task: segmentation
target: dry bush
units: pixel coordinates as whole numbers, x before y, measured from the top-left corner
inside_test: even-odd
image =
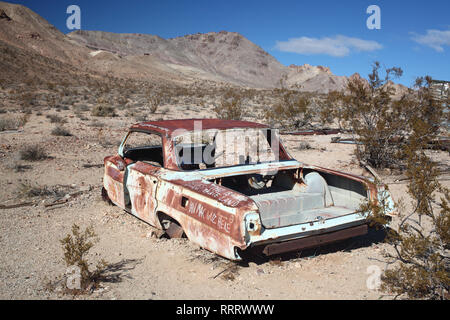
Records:
[[[48,157],[46,150],[42,147],[38,145],[29,145],[24,147],[24,148],[20,150],[20,159],[30,161],[37,161],[47,159]]]
[[[314,148],[307,142],[302,141],[299,145],[298,144],[297,150],[309,150]]]
[[[376,137],[386,139],[394,139],[398,133],[404,134],[401,143],[377,144],[368,139],[368,132],[362,131],[364,135],[360,141],[364,143],[360,152],[366,152],[372,148],[386,155],[384,148],[396,148],[396,154],[391,153],[392,158],[384,158],[383,164],[391,164],[386,160],[403,162],[406,168],[405,173],[409,180],[408,193],[413,201],[411,210],[407,211],[400,206],[396,206],[400,220],[395,229],[388,229],[387,241],[393,249],[385,253],[386,261],[390,267],[383,273],[381,289],[395,295],[412,299],[448,299],[450,282],[450,190],[438,182],[439,171],[437,165],[423,151],[438,132],[444,116],[441,103],[433,99],[430,88],[431,78],[418,78],[414,89],[397,101],[391,101],[390,108],[381,106],[381,100],[377,105],[381,108],[377,124],[371,133]],[[377,203],[369,203],[362,209],[370,212],[369,219],[374,224],[388,225],[384,214],[387,210],[387,203],[381,201]],[[365,101],[369,104],[374,103],[374,99],[383,97],[383,101],[390,100],[384,88],[374,87],[371,83],[370,88],[375,91],[380,90],[380,95],[365,100],[367,89],[360,90],[359,102]],[[382,136],[381,129],[386,129],[386,125],[396,120],[401,122],[404,130],[390,131],[391,136]],[[372,81],[378,77],[373,73]],[[391,119],[382,119],[387,116]]]
[[[309,125],[312,118],[312,114],[309,106],[311,101],[306,96],[292,91],[282,90],[281,97],[281,101],[266,110],[265,117],[271,124],[278,123],[283,127],[289,129],[301,128]]]
[[[35,105],[35,99],[36,99],[35,95],[28,91],[28,92],[21,94],[21,95],[18,100],[21,106],[22,111],[27,114],[30,114],[32,106]],[[31,90],[31,89],[32,88],[28,89]]]
[[[386,85],[391,78],[391,72],[395,76],[400,76],[403,72],[401,70],[394,68],[386,70],[384,79],[381,79],[379,73],[380,65],[376,62],[369,77],[369,81],[368,85],[362,78],[356,78],[349,80],[347,87],[349,94],[343,97],[344,103],[343,117],[347,123],[352,133],[356,135],[361,143],[357,145],[356,152],[358,159],[364,161],[377,168],[382,167],[391,167],[397,162],[399,149],[399,144],[393,144],[391,139],[401,137],[405,128],[406,106],[405,102],[396,104],[397,110],[392,109],[392,102],[393,88]]]
[[[68,130],[61,126],[57,126],[52,130],[51,134],[57,136],[72,136],[72,135]]]
[[[15,130],[23,126],[28,120],[28,116],[29,115],[25,114],[21,116],[6,116],[0,119],[0,131]]]
[[[41,185],[32,184],[28,182],[24,182],[19,185],[18,190],[18,197],[22,198],[23,197],[31,198],[34,197],[42,197],[49,196],[60,197],[64,196],[64,192],[55,188],[50,188],[46,186],[39,186]]]
[[[343,130],[343,123],[342,125],[343,117],[343,107],[342,103],[343,93],[338,91],[330,91],[325,98],[321,109],[319,113],[320,122],[324,124],[332,124],[336,119],[338,124],[339,129]]]
[[[92,109],[91,114],[92,116],[103,117],[116,117],[117,115],[115,112],[115,108],[111,106],[100,104],[98,105],[97,105]]]
[[[66,122],[68,121],[60,116],[52,114],[48,114],[50,115],[46,115],[46,118],[50,119],[50,122],[53,123],[57,123],[61,124],[64,123],[68,123]]]
[[[243,97],[241,96],[239,92],[229,89],[223,96],[218,104],[214,106],[213,110],[216,114],[218,118],[222,119],[233,120],[241,120],[244,115],[244,111],[242,105],[243,101]]]
[[[97,264],[95,269],[92,272],[89,267],[90,264],[87,259],[87,255],[96,242],[98,242],[98,238],[94,231],[93,227],[87,227],[84,232],[81,232],[79,225],[74,224],[72,227],[72,234],[67,234],[67,236],[60,241],[63,246],[64,252],[64,260],[67,266],[68,267],[77,266],[80,270],[80,289],[71,289],[72,293],[84,293],[96,288],[101,280],[102,276],[108,265],[106,261],[102,259]]]
[[[159,92],[155,92],[148,96],[148,108],[147,108],[150,113],[153,114],[156,112],[162,101],[163,97],[163,95]]]
[[[442,186],[437,179],[439,172],[435,164],[421,151],[409,155],[406,173],[410,180],[408,187],[408,194],[413,198],[413,210],[408,212],[399,211],[400,224],[394,229],[389,229],[386,241],[392,246],[393,250],[383,254],[389,266],[381,276],[381,290],[392,294],[396,297],[406,297],[410,299],[449,299],[450,275],[450,190]],[[368,207],[370,214],[369,218],[371,222],[386,224],[383,215],[386,209],[386,205],[382,203],[371,203]],[[440,196],[440,201],[435,200]]]

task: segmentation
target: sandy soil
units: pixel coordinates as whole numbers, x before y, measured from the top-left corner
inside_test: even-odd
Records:
[[[69,121],[65,126],[74,136],[59,137],[49,134],[54,127],[46,116],[33,114],[21,132],[4,133],[0,135],[0,167],[3,173],[0,182],[0,204],[7,205],[28,201],[37,201],[33,206],[0,210],[0,299],[72,299],[72,296],[46,290],[46,283],[66,272],[60,240],[69,233],[74,223],[82,227],[93,226],[100,240],[92,250],[88,260],[94,263],[102,257],[111,264],[111,281],[102,283],[102,287],[89,295],[76,297],[80,299],[369,299],[390,298],[381,292],[367,288],[367,282],[374,273],[370,266],[386,267],[381,254],[386,245],[382,243],[383,234],[372,229],[367,236],[355,238],[333,245],[281,256],[281,260],[258,260],[236,265],[194,245],[186,239],[158,239],[151,236],[153,228],[114,206],[110,206],[102,201],[100,195],[103,170],[101,166],[86,168],[84,164],[101,165],[105,156],[115,153],[120,139],[133,121],[123,116],[112,118],[96,118],[105,125],[101,127],[88,126],[93,118],[86,112],[86,120],[80,120],[68,110],[57,113]],[[354,146],[329,143],[333,135],[325,136],[284,136],[284,141],[291,155],[303,162],[360,174],[368,174],[357,165],[353,154]],[[61,190],[65,193],[82,192],[65,204],[46,207],[50,200],[45,197],[19,198],[18,193],[22,182]],[[39,144],[48,150],[50,158],[35,163],[19,160],[19,151],[24,145]],[[398,183],[389,185],[394,198],[406,198],[406,184]],[[448,153],[434,151],[432,155],[448,166]],[[168,113],[158,117],[177,118],[181,111],[171,107]],[[185,117],[202,117],[208,113],[192,111],[183,112]],[[301,141],[308,142],[312,149],[302,151],[298,148]],[[387,181],[396,181],[392,174],[383,174]],[[18,173],[17,164],[24,166]]]

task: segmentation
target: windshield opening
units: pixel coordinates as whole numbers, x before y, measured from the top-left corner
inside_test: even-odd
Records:
[[[237,129],[218,130],[216,129],[190,132],[174,137],[175,152],[178,165],[182,170],[192,170],[227,167],[236,165],[266,163],[279,161],[279,138],[276,130],[264,128],[241,128]]]

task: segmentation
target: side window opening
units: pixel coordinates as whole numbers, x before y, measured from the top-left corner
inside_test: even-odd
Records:
[[[163,167],[164,163],[163,162],[162,137],[160,135],[152,133],[136,132],[131,132],[128,136],[123,146],[123,153],[124,157],[130,159],[134,161],[140,161],[151,164],[157,166]]]

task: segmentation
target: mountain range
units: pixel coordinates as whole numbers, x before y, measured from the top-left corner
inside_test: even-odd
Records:
[[[37,77],[46,77],[45,66],[47,62],[52,67],[52,60],[64,66],[59,68],[74,68],[80,72],[108,75],[121,78],[128,78],[156,82],[183,84],[203,80],[253,88],[274,88],[283,86],[301,91],[324,93],[334,90],[344,90],[348,77],[334,75],[327,66],[298,65],[285,66],[264,50],[238,33],[225,31],[193,34],[167,39],[155,35],[143,34],[122,34],[99,31],[78,30],[65,35],[36,13],[24,6],[0,1],[0,39],[1,55],[9,55],[0,64],[4,75],[17,76],[17,66],[13,65],[22,56],[31,57],[35,61],[40,61],[41,68],[37,71],[35,66],[29,66],[30,70],[22,70],[33,74]],[[403,90],[403,86],[395,84],[397,90]],[[20,68],[27,68],[23,62]]]

